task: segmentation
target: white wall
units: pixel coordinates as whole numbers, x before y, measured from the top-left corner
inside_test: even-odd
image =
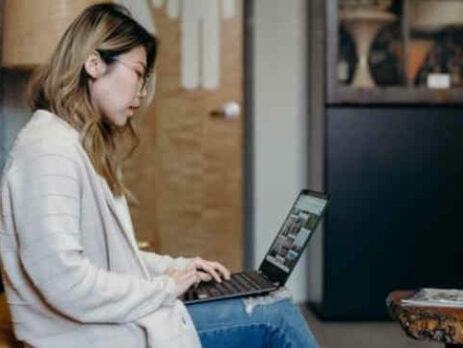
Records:
[[[29,77],[29,73],[20,71],[10,70],[3,69],[2,72],[2,90],[3,94],[1,111],[0,116],[1,120],[0,121],[0,169],[2,169],[7,155],[18,132],[30,117],[30,112],[27,105],[26,96],[27,82]]]
[[[307,61],[306,57],[307,43],[306,25],[307,9],[307,0],[255,0],[254,17],[254,55],[253,60],[254,70],[253,74],[254,114],[253,126],[254,130],[254,218],[253,226],[254,236],[254,266],[258,267],[289,209],[300,190],[307,186],[308,178],[307,168],[308,164],[307,137],[308,132],[307,109]],[[288,283],[296,301],[300,302],[308,300],[307,255],[305,252]]]

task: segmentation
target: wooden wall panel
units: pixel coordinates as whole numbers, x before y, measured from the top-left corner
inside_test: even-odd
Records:
[[[128,165],[126,173],[128,184],[140,200],[140,205],[132,207],[132,214],[138,239],[153,241],[157,253],[190,256],[198,255],[210,259],[219,260],[234,270],[241,270],[243,257],[242,194],[243,115],[236,119],[223,119],[210,117],[210,112],[229,100],[242,104],[242,29],[241,2],[239,6],[237,18],[221,20],[221,85],[219,89],[210,91],[202,89],[187,91],[180,87],[180,48],[181,30],[179,21],[168,18],[163,10],[153,10],[160,39],[160,54],[158,62],[158,81],[155,100],[143,117],[142,142],[141,148]]]

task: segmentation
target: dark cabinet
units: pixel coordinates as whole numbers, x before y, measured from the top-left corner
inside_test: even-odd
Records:
[[[325,188],[331,194],[331,204],[325,219],[323,245],[323,275],[322,298],[315,306],[323,316],[329,318],[374,318],[387,316],[385,301],[387,294],[394,289],[412,289],[423,287],[463,288],[462,256],[463,252],[463,107],[327,107],[326,116]]]
[[[394,39],[396,32],[403,59],[413,53],[411,46],[418,45],[418,41],[432,39],[436,49],[443,50],[439,40],[451,34],[450,47],[460,39],[461,28],[455,31],[447,26],[455,16],[445,17],[442,10],[437,17],[426,17],[426,10],[419,16],[408,16],[425,3],[418,0],[370,1],[312,0],[309,7],[308,49],[309,53],[309,137],[308,148],[310,188],[328,192],[331,196],[331,202],[318,237],[309,245],[309,301],[324,318],[348,319],[388,318],[385,301],[389,292],[396,289],[415,289],[421,287],[463,288],[463,271],[461,266],[463,251],[462,213],[463,207],[463,96],[457,75],[448,89],[435,89],[423,84],[418,77],[428,72],[428,65],[434,62],[432,57],[423,61],[410,79],[408,61],[402,59],[401,82],[398,86],[380,82],[372,65],[381,47],[381,30],[374,39],[369,54],[369,67],[376,84],[369,88],[352,86],[351,80],[339,81],[339,62],[347,60],[351,78],[359,58],[342,54],[343,40],[349,40],[349,32],[344,11],[347,4],[380,6],[388,4],[387,10],[398,18],[382,28],[390,33],[385,36]],[[426,18],[434,25],[436,20],[442,20],[442,26],[429,37],[416,29],[423,28]],[[462,49],[450,50],[440,58],[451,57]],[[455,5],[463,10],[462,3],[444,1],[450,8]],[[436,1],[426,2],[426,6],[434,6]]]

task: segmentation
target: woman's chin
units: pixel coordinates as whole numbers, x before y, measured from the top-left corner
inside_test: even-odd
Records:
[[[132,110],[130,110],[125,113],[126,114],[121,115],[115,119],[115,122],[114,122],[117,127],[125,127],[128,122],[129,118],[133,117],[134,113],[134,111]]]
[[[113,119],[109,121],[112,126],[114,127],[121,128],[127,125],[128,121],[128,117],[118,117],[117,119]]]

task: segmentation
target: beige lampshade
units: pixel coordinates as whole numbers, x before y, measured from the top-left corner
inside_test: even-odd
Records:
[[[85,7],[102,1],[94,0],[4,0],[3,16],[2,61],[2,66],[10,68],[32,68],[37,65],[45,63],[53,51],[61,36],[74,18],[76,18]]]
[[[463,26],[463,1],[459,0],[410,0],[410,24],[412,28],[430,30],[440,29],[447,26]]]
[[[407,62],[408,64],[407,75],[408,81],[414,81],[422,65],[429,54],[431,50],[434,45],[434,42],[430,40],[419,40],[415,39],[410,41],[409,46],[409,53]]]

